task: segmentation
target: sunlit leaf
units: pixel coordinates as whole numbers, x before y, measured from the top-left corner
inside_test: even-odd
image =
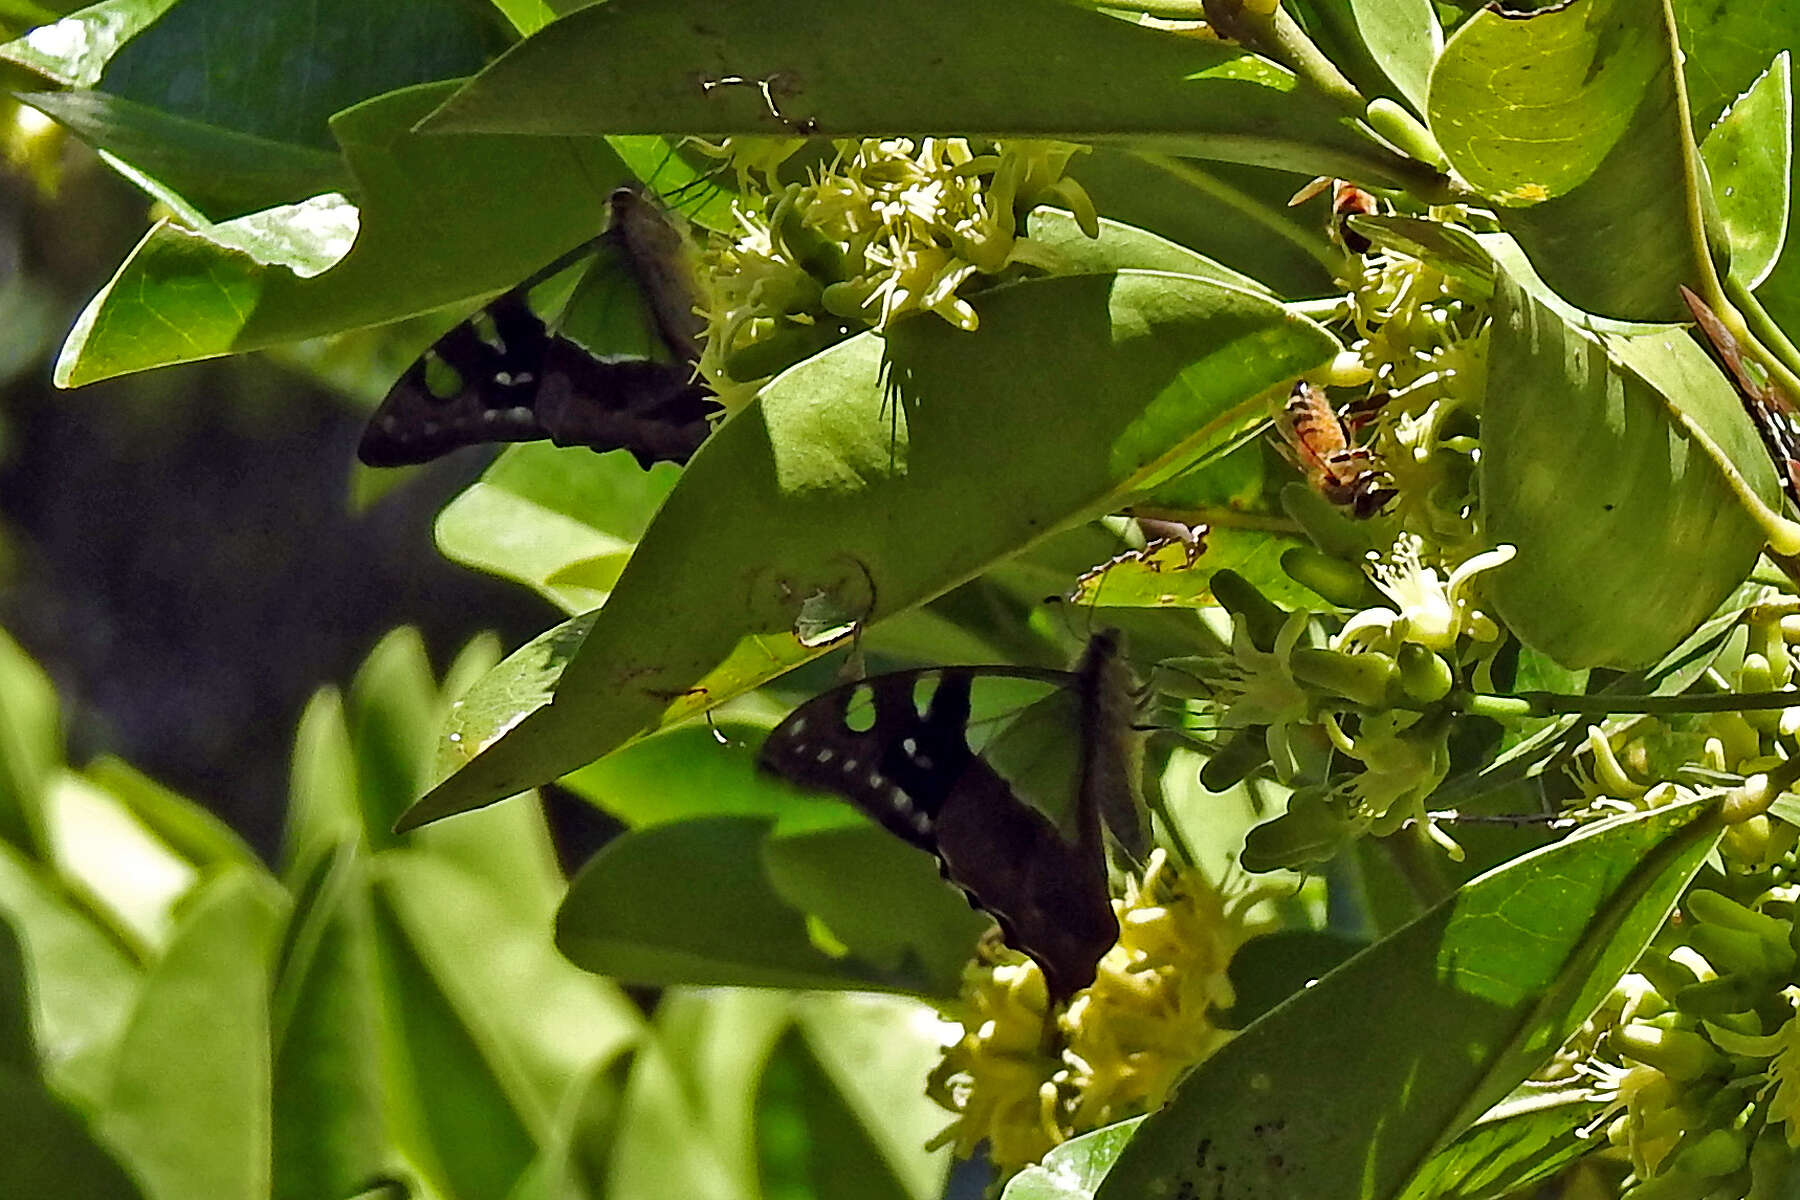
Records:
[[[1391,1198],[1401,1195],[1429,1153],[1472,1123],[1537,1067],[1594,1009],[1660,926],[1688,880],[1716,843],[1722,828],[1703,801],[1601,824],[1486,874],[1265,1016],[1182,1081],[1168,1104],[1143,1122],[1096,1194],[1104,1198],[1177,1193],[1181,1188],[1226,1187],[1245,1197]]]
[[[855,337],[787,372],[710,437],[662,507],[604,609],[543,636],[501,665],[454,713],[448,737],[470,762],[406,815],[408,826],[485,804],[589,762],[666,720],[713,706],[819,653],[792,632],[804,606],[818,596],[872,621],[928,600],[1059,528],[1101,512],[1179,472],[1261,415],[1262,394],[1330,356],[1336,343],[1323,330],[1256,295],[1186,276],[1125,272],[1046,279],[999,289],[980,300],[981,330],[968,336],[929,316],[898,323],[887,338]],[[999,429],[1009,440],[1004,486],[996,486],[989,439]]]

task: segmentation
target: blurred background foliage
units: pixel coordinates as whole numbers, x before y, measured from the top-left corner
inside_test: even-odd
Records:
[[[142,235],[151,205],[87,147],[10,97],[0,103],[7,163],[0,175],[0,622],[50,674],[63,698],[73,758],[113,752],[184,792],[201,796],[266,856],[278,837],[288,739],[307,697],[322,680],[346,678],[387,628],[414,621],[437,661],[480,629],[495,629],[510,647],[554,621],[554,610],[516,588],[446,563],[432,546],[431,523],[438,509],[483,469],[480,453],[424,469],[377,497],[352,464],[363,416],[411,354],[388,332],[299,347],[283,356],[246,356],[157,370],[64,393],[50,386],[51,360],[76,315]],[[0,8],[6,37],[43,15],[37,5]],[[36,77],[11,66],[0,71],[7,92],[43,86]]]

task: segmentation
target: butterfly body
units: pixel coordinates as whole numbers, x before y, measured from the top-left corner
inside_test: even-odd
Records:
[[[420,464],[462,447],[484,443],[541,440],[602,450],[627,449],[646,467],[658,461],[686,462],[704,439],[720,408],[694,376],[702,320],[697,316],[692,264],[685,237],[652,202],[631,188],[619,188],[610,199],[611,222],[592,248],[620,259],[641,298],[665,357],[596,355],[575,340],[553,331],[530,306],[531,289],[566,265],[563,259],[493,301],[474,317],[453,328],[405,371],[378,407],[359,445],[359,458],[374,467]]]
[[[1040,963],[1052,999],[1063,1000],[1093,981],[1099,959],[1117,940],[1118,928],[1111,904],[1105,834],[1109,830],[1130,852],[1141,852],[1143,836],[1138,816],[1136,760],[1130,724],[1136,708],[1114,636],[1099,635],[1072,672],[1006,667],[934,668],[890,673],[832,690],[801,706],[770,734],[759,757],[763,768],[799,786],[838,794],[907,842],[936,855],[943,875],[996,920],[1007,943]],[[1037,681],[1055,689],[1051,697],[1026,711],[1049,720],[1064,702],[1075,717],[1073,778],[1063,778],[1069,797],[1061,809],[1027,803],[1018,789],[1030,772],[1014,765],[1009,778],[1004,738],[1015,737],[1010,729],[979,752],[970,744],[971,692],[979,682],[997,680]]]

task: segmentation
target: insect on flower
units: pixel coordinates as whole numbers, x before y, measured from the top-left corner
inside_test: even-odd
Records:
[[[1398,494],[1375,454],[1366,447],[1353,446],[1344,423],[1319,387],[1304,380],[1297,382],[1276,423],[1283,436],[1283,450],[1321,495],[1359,519],[1372,517]]]
[[[1287,203],[1291,207],[1304,203],[1329,187],[1332,199],[1329,230],[1334,239],[1352,254],[1360,256],[1368,253],[1372,247],[1368,239],[1350,228],[1348,219],[1357,215],[1373,215],[1381,213],[1380,202],[1374,194],[1345,180],[1322,177],[1313,180],[1294,195]]]

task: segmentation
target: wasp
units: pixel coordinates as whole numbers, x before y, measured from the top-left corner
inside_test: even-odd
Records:
[[[1294,195],[1287,203],[1291,207],[1304,203],[1329,187],[1332,201],[1329,231],[1351,254],[1366,255],[1372,247],[1368,239],[1350,228],[1349,219],[1357,215],[1378,215],[1381,210],[1378,198],[1366,190],[1344,180],[1321,177],[1313,180]]]
[[[1282,435],[1284,452],[1320,494],[1359,519],[1372,517],[1396,497],[1397,492],[1373,450],[1351,444],[1349,431],[1320,388],[1304,380],[1297,382],[1276,423]]]

